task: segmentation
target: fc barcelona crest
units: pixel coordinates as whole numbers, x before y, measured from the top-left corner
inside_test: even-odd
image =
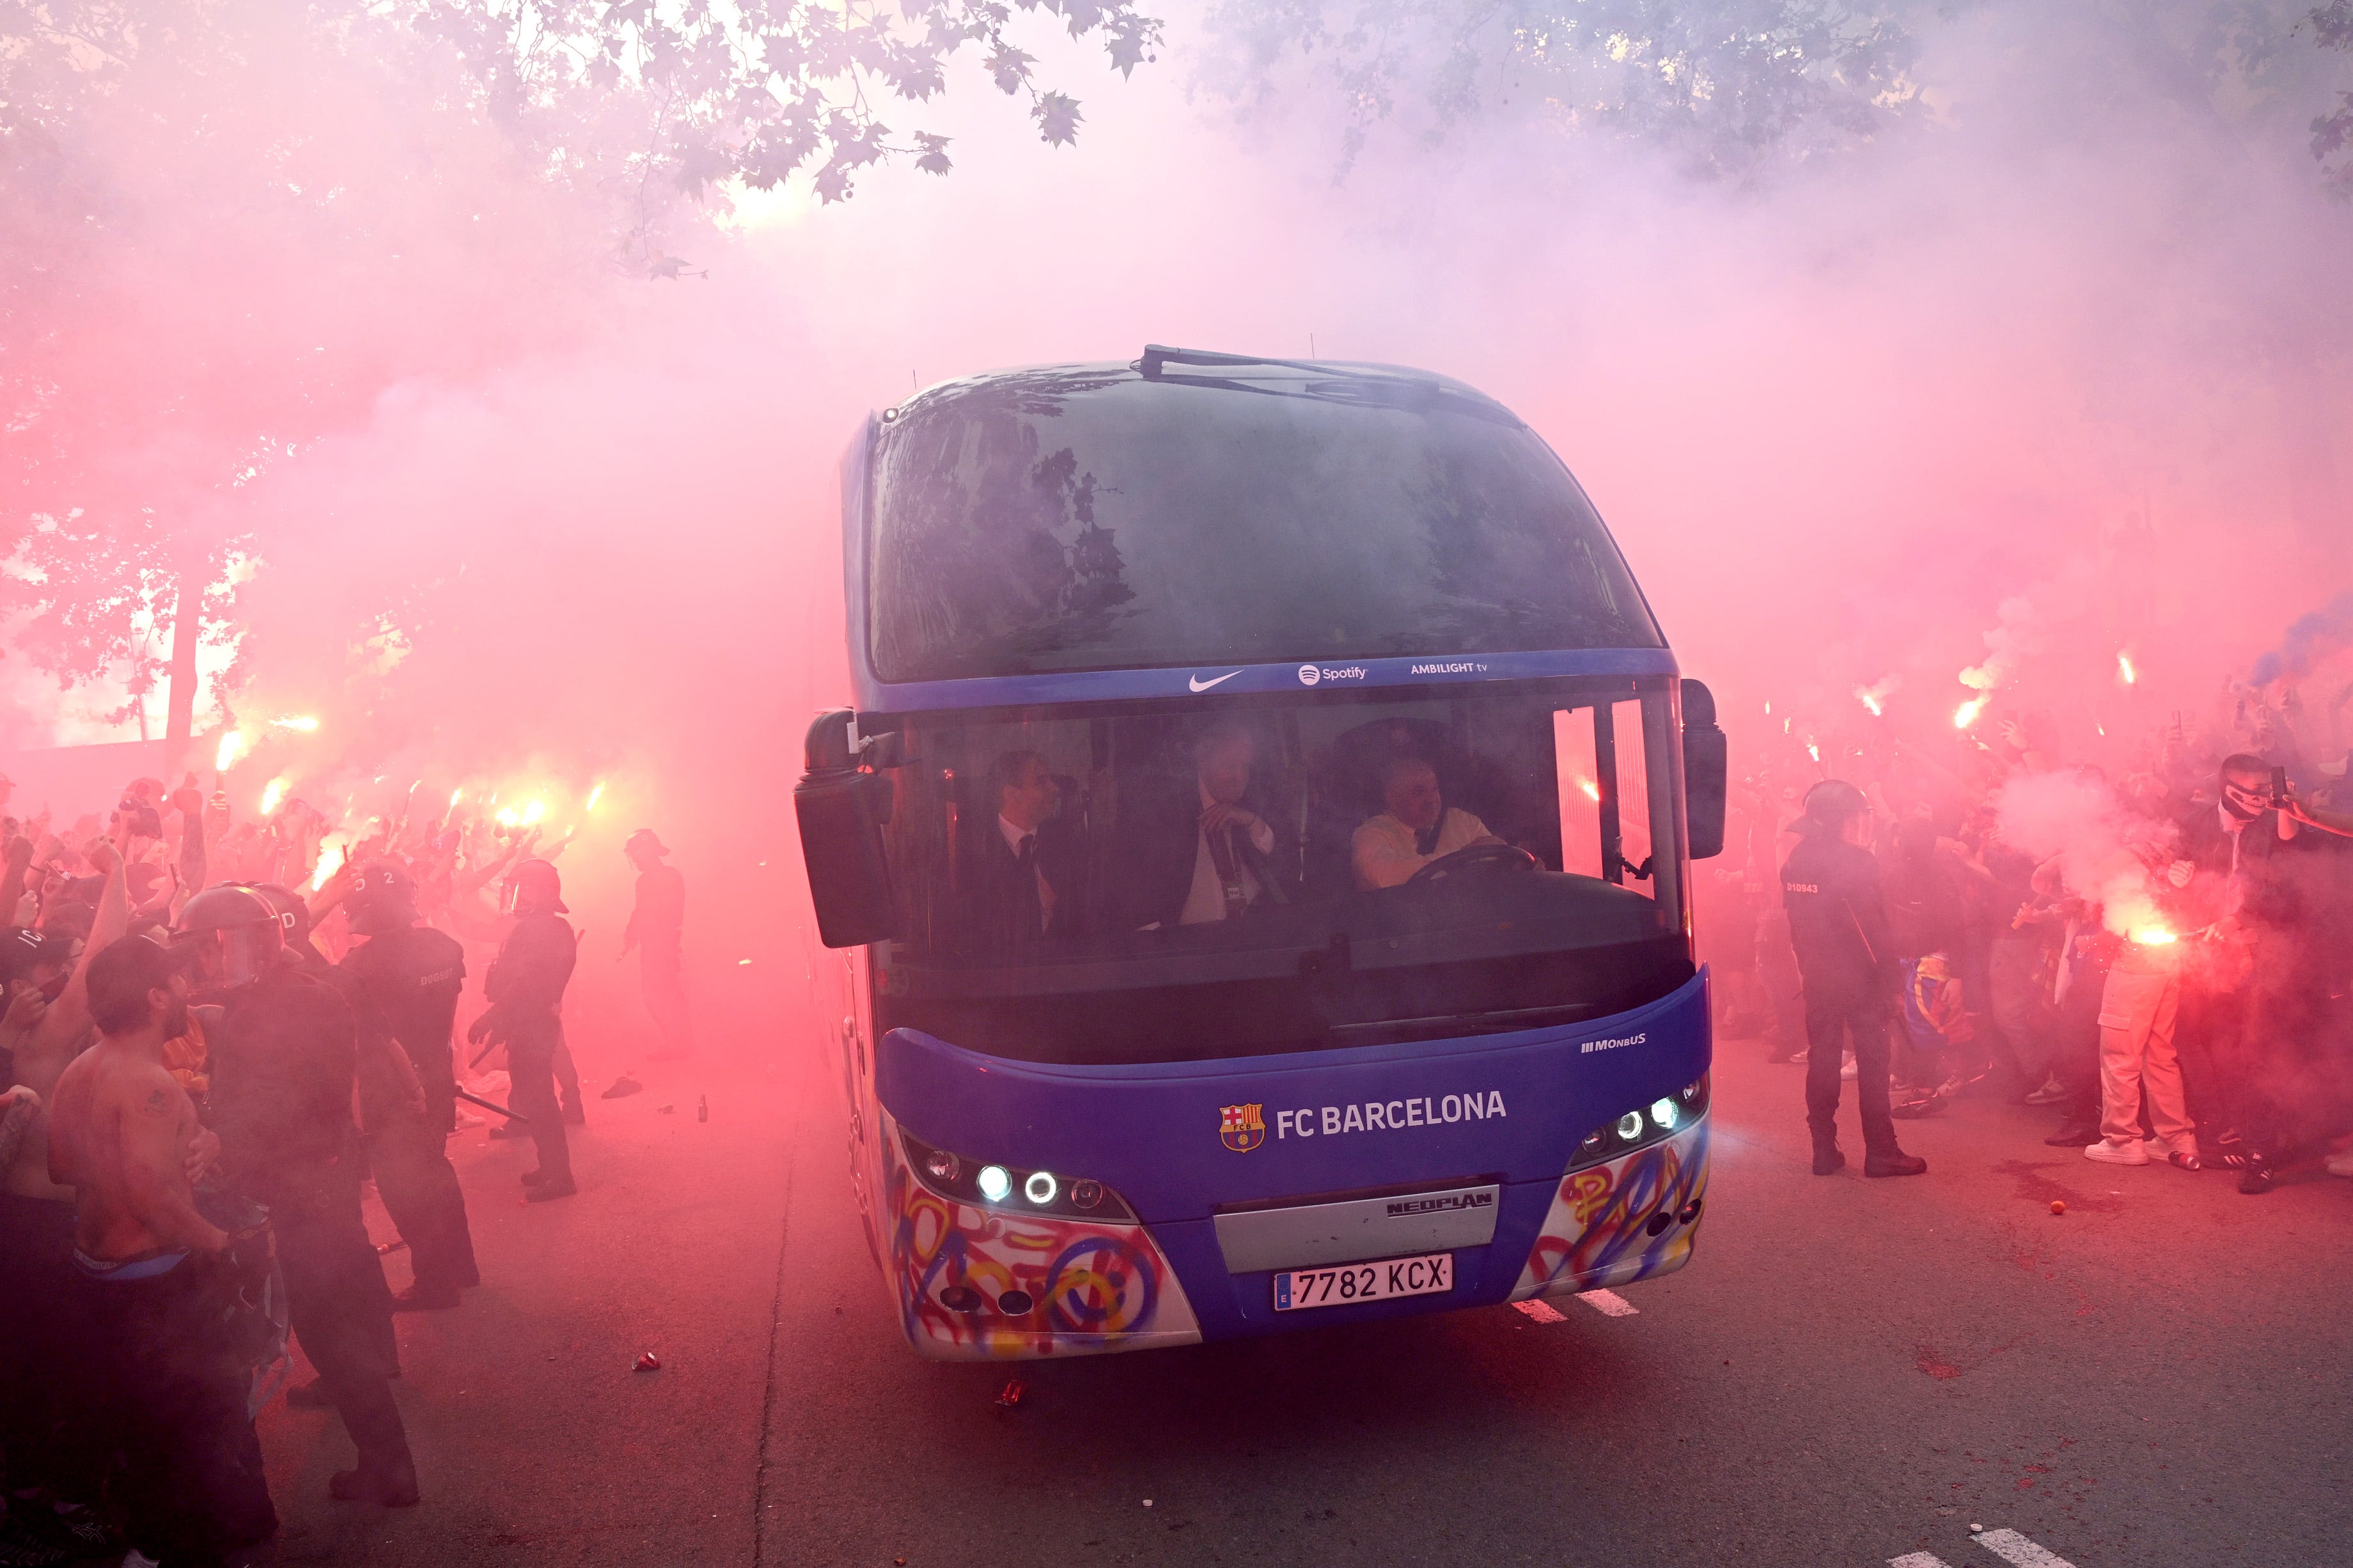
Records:
[[[1246,1152],[1253,1150],[1265,1141],[1266,1133],[1261,1104],[1255,1103],[1223,1107],[1221,1112],[1221,1141],[1228,1149],[1239,1152]]]

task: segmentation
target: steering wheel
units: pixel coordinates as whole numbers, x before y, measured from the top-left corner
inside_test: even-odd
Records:
[[[1404,886],[1437,881],[1458,873],[1482,868],[1535,869],[1540,865],[1536,858],[1526,851],[1509,843],[1485,843],[1473,845],[1437,858],[1417,871]]]

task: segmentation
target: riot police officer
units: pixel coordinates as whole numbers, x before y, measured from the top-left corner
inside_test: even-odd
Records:
[[[1824,780],[1808,791],[1801,815],[1784,830],[1801,836],[1782,867],[1783,899],[1802,981],[1808,1039],[1806,1100],[1815,1175],[1832,1175],[1845,1165],[1836,1129],[1843,1047],[1850,1037],[1857,1063],[1856,1091],[1865,1145],[1864,1175],[1877,1177],[1923,1173],[1927,1163],[1898,1148],[1889,1102],[1889,1027],[1896,990],[1894,945],[1885,909],[1879,865],[1868,848],[1872,811],[1861,792],[1842,780]]]
[[[353,984],[363,1037],[387,1037],[404,1056],[422,1092],[423,1115],[398,1100],[371,1114],[364,1137],[384,1205],[410,1249],[415,1279],[409,1289],[394,1298],[395,1310],[438,1310],[459,1305],[459,1289],[480,1284],[459,1180],[446,1153],[446,1139],[455,1129],[456,1086],[451,1049],[455,1015],[465,974],[463,948],[455,939],[421,922],[414,878],[397,860],[378,859],[357,869],[349,879],[343,900],[350,931],[367,940],[349,952],[337,970]]]
[[[174,946],[192,950],[197,1002],[206,1005],[213,1129],[221,1142],[220,1170],[233,1188],[268,1207],[283,1269],[292,1327],[359,1452],[356,1467],[331,1477],[330,1491],[337,1499],[408,1507],[419,1500],[414,1463],[388,1381],[398,1373],[388,1289],[361,1214],[359,1144],[352,1113],[358,1037],[353,1013],[339,994],[291,961],[279,910],[257,889],[223,884],[196,894],[181,910]]]
[[[522,1176],[529,1202],[564,1198],[576,1192],[555,1084],[555,1055],[562,1043],[560,1004],[576,960],[576,937],[563,914],[558,871],[550,862],[533,858],[519,862],[508,877],[503,900],[514,921],[485,980],[485,991],[492,1005],[470,1026],[469,1042],[502,1041],[507,1047],[513,1109],[526,1119],[539,1155],[539,1168]]]

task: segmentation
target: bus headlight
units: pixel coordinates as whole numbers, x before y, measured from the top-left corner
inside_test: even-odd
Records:
[[[899,1131],[906,1160],[923,1185],[948,1200],[985,1206],[1009,1214],[1048,1215],[1133,1224],[1134,1212],[1112,1189],[1095,1179],[1065,1177],[1053,1172],[976,1161],[929,1144],[902,1128]]]
[[[1642,1110],[1628,1110],[1587,1136],[1572,1155],[1569,1169],[1602,1163],[1665,1139],[1697,1120],[1708,1109],[1709,1078],[1704,1075],[1672,1096],[1662,1096]]]

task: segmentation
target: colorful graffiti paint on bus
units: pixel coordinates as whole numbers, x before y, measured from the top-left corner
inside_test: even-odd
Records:
[[[1691,1255],[1706,1181],[1708,1123],[1704,1119],[1670,1140],[1605,1163],[1570,1172],[1563,1179],[1513,1295],[1514,1299],[1615,1286],[1641,1280],[1680,1267]]]
[[[916,1179],[892,1127],[881,1141],[887,1163],[887,1211],[892,1227],[887,1270],[897,1292],[904,1332],[918,1352],[944,1359],[1081,1354],[1198,1342],[1198,1324],[1174,1272],[1141,1226],[1005,1213],[943,1197]]]

